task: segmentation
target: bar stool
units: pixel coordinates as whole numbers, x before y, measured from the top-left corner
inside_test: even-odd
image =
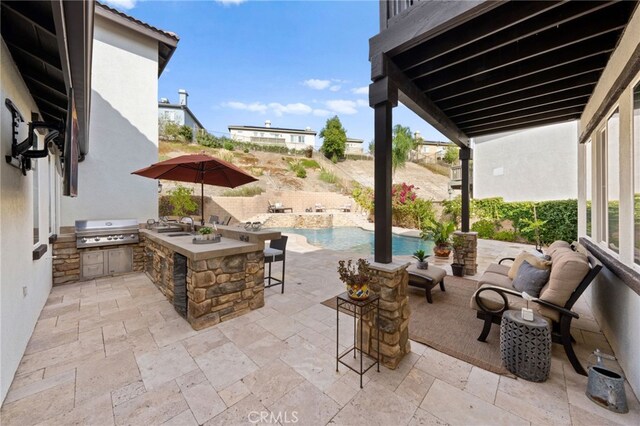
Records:
[[[271,240],[268,248],[264,249],[264,262],[269,264],[269,269],[268,274],[265,278],[265,283],[264,287],[267,288],[274,286],[281,285],[282,289],[281,293],[284,293],[285,270],[286,252],[286,246],[288,238],[287,236],[281,236],[281,238],[277,240]],[[272,276],[271,263],[282,261],[282,275],[281,279]]]

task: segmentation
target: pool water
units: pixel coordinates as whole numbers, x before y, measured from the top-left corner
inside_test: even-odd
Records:
[[[303,235],[310,244],[324,248],[339,251],[348,251],[363,254],[373,254],[374,248],[374,233],[357,227],[340,227],[336,228],[307,229],[303,228],[270,228],[284,233],[292,233]],[[431,241],[426,241],[419,238],[402,236],[392,234],[392,245],[393,255],[412,255],[416,250],[421,249],[430,254],[435,243]]]

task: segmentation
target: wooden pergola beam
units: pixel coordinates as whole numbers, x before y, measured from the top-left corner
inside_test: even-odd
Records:
[[[398,99],[406,106],[434,127],[434,128],[459,146],[465,148],[469,147],[469,139],[465,133],[450,119],[388,58],[384,55],[372,59],[372,80],[376,80],[384,76],[388,77],[399,90]]]

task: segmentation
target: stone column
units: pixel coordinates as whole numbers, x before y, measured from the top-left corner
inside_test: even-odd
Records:
[[[478,267],[477,262],[477,232],[467,232],[457,231],[453,234],[463,236],[465,243],[465,275],[476,275]]]
[[[372,263],[370,267],[373,275],[370,285],[371,293],[380,296],[380,306],[379,319],[380,337],[376,333],[375,315],[371,313],[365,317],[361,325],[363,332],[364,350],[372,356],[377,356],[378,338],[380,342],[381,363],[391,369],[395,369],[406,354],[410,352],[410,344],[408,336],[408,327],[410,312],[407,291],[408,282],[407,263]]]

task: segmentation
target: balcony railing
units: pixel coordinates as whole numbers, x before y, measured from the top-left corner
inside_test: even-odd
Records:
[[[380,3],[380,29],[381,31],[389,27],[389,23],[394,18],[413,6],[415,4],[424,0],[382,0]]]
[[[451,173],[450,178],[453,182],[454,181],[462,180],[462,170],[461,166],[452,166],[451,169]]]

